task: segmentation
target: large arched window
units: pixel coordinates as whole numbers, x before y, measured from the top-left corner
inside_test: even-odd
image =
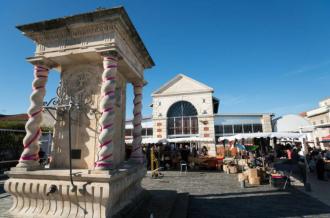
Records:
[[[191,135],[198,134],[198,124],[197,111],[195,107],[189,102],[185,101],[180,101],[175,103],[169,108],[169,109],[167,113],[167,129],[168,135]]]

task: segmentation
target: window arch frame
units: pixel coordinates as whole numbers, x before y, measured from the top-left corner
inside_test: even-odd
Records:
[[[167,111],[166,115],[167,121],[167,135],[170,136],[187,136],[198,135],[198,112],[196,108],[191,102],[183,100],[182,100],[175,102],[171,105]]]

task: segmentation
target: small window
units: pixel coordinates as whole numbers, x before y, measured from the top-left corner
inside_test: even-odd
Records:
[[[206,99],[203,98],[203,103],[206,103]]]
[[[234,125],[234,131],[235,135],[237,133],[243,133],[243,129],[242,125]]]
[[[132,129],[125,129],[125,136],[132,136]]]
[[[262,125],[263,124],[253,124],[253,132],[263,132]]]
[[[233,126],[231,125],[224,125],[224,133],[227,134],[233,134]]]
[[[178,117],[180,118],[175,118],[175,134],[182,134],[182,128],[183,130],[182,125],[182,117]]]
[[[142,131],[142,136],[146,136],[146,132],[147,132],[145,128],[143,128]]]
[[[253,129],[252,131],[252,125],[250,124],[244,124],[243,127],[244,133],[252,133]]]
[[[322,124],[325,122],[322,120],[319,122]]]
[[[223,125],[215,125],[215,133],[218,134],[223,134]]]
[[[153,134],[153,129],[151,128],[147,128],[147,134],[148,136],[152,136]]]
[[[198,118],[196,117],[191,117],[191,134],[198,134]]]

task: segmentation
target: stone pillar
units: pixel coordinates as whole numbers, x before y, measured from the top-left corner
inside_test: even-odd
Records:
[[[115,108],[115,95],[116,83],[118,58],[116,53],[113,53],[103,57],[103,64],[104,70],[102,76],[101,96],[100,109],[102,115],[99,122],[101,130],[99,137],[99,148],[97,160],[95,164],[95,168],[104,170],[107,169],[111,169],[113,165],[113,138],[114,130]]]
[[[132,148],[131,159],[135,160],[140,163],[143,163],[143,158],[142,149],[141,144],[142,146],[142,124],[141,126],[142,118],[142,92],[143,84],[144,83],[141,82],[133,84],[134,88],[134,98],[133,102],[134,106],[133,111],[133,137]]]
[[[41,133],[40,124],[41,126],[42,118],[43,102],[46,91],[45,87],[47,82],[49,70],[43,66],[35,65],[34,68],[34,79],[32,83],[33,92],[30,97],[30,106],[27,113],[29,118],[25,126],[26,134],[23,140],[24,149],[22,153],[17,167],[24,168],[35,168],[39,166],[39,158],[38,153],[40,148],[38,143]]]
[[[263,115],[262,118],[262,124],[263,132],[272,132],[272,119],[271,115]]]

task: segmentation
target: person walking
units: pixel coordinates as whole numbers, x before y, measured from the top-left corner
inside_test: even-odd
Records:
[[[319,153],[318,158],[316,164],[316,168],[317,178],[320,180],[324,180],[325,164],[321,153],[320,155]]]

